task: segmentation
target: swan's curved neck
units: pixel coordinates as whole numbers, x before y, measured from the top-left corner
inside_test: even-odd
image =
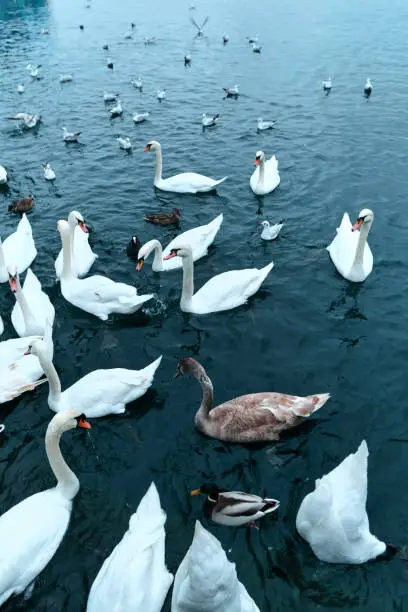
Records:
[[[191,302],[194,292],[194,268],[193,261],[191,253],[190,253],[182,258],[183,270],[183,278],[182,293],[180,303],[181,308],[183,309],[183,306]]]
[[[363,223],[359,232],[359,237],[353,265],[359,265],[363,264],[364,255],[364,251],[371,225],[372,221],[368,223]]]
[[[195,368],[191,372],[194,377],[199,381],[202,391],[202,401],[199,409],[196,416],[197,420],[208,420],[210,411],[213,405],[213,387],[212,383],[210,379],[207,375],[204,369],[201,365],[197,364]]]
[[[72,269],[71,244],[71,230],[67,231],[62,231],[60,232],[62,244],[63,258],[63,268],[61,276],[61,279],[66,280],[70,280],[73,278]]]
[[[32,328],[36,326],[36,321],[30,308],[26,297],[21,287],[19,279],[17,281],[17,289],[15,293],[16,300],[20,307],[22,314],[25,326],[25,330]]]
[[[61,453],[60,446],[61,430],[53,428],[52,421],[47,430],[45,440],[46,453],[52,470],[57,480],[57,488],[65,498],[69,499],[73,499],[78,492],[80,486],[78,478],[76,476],[66,463]]]
[[[160,182],[162,179],[162,156],[161,147],[160,145],[156,146],[155,150],[156,160],[156,169],[155,174],[154,183]]]
[[[149,249],[146,254],[147,258],[154,249],[154,258],[152,268],[155,271],[159,271],[163,270],[163,255],[162,246],[159,241],[155,239],[151,241]]]
[[[49,395],[48,399],[49,403],[55,406],[59,401],[61,397],[61,384],[58,375],[54,366],[51,360],[45,354],[41,353],[37,355],[40,363],[40,364],[49,383]],[[52,409],[57,412],[54,407]]]
[[[6,263],[4,255],[3,246],[1,240],[0,241],[0,276],[8,278],[8,273],[6,267]]]
[[[260,159],[259,166],[259,176],[258,183],[261,187],[262,186],[264,182],[265,170],[265,161],[263,157]]]

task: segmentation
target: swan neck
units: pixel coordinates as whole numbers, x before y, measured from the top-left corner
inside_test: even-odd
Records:
[[[16,300],[20,307],[24,322],[25,330],[36,326],[36,321],[30,308],[26,297],[21,287],[19,279],[18,278],[17,285],[17,289],[15,293]]]
[[[364,251],[371,225],[371,221],[370,223],[363,223],[359,232],[359,237],[355,256],[354,260],[353,265],[357,264],[358,265],[362,264],[364,256]]]
[[[73,471],[69,468],[62,455],[60,448],[61,430],[54,430],[51,424],[47,430],[45,441],[46,453],[52,470],[57,480],[57,488],[65,498],[69,499],[69,500],[74,498],[78,492],[79,488],[79,481]]]
[[[4,255],[3,246],[1,240],[0,241],[0,276],[6,276],[7,279],[8,277],[8,273],[6,267],[6,263]]]
[[[71,247],[72,249],[71,229],[68,231],[62,231],[60,232],[62,244],[63,258],[63,268],[62,270],[61,279],[68,280],[73,278],[72,270],[72,266]]]
[[[265,161],[262,157],[259,163],[259,178],[258,183],[261,185],[263,185],[264,181],[265,171]]]
[[[200,407],[197,413],[197,418],[207,420],[209,417],[210,410],[212,409],[213,403],[213,386],[211,381],[204,369],[201,365],[193,374],[200,384],[202,391],[202,399]]]
[[[156,159],[156,167],[154,183],[156,184],[162,180],[162,154],[161,147],[160,145],[156,145],[155,151]]]
[[[192,254],[190,253],[182,258],[183,268],[183,279],[182,292],[180,304],[183,309],[183,304],[186,304],[190,302],[193,296],[194,292],[194,270]]]
[[[61,383],[55,368],[51,360],[45,354],[41,353],[38,357],[40,364],[49,383],[49,395],[48,400],[50,404],[55,404],[60,400],[61,396]]]
[[[148,254],[150,254],[153,249],[154,251],[154,258],[152,266],[153,271],[159,271],[163,270],[163,254],[162,247],[161,243],[157,240],[152,240],[152,243],[151,248]]]

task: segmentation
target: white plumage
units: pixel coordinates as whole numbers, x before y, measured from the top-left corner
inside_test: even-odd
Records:
[[[28,268],[36,257],[37,252],[33,238],[31,226],[25,213],[24,212],[15,232],[6,238],[6,240],[2,243],[0,238],[0,283],[7,282],[9,278],[7,266],[14,264],[20,274]]]

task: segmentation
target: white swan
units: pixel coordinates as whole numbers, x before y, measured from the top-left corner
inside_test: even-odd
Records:
[[[16,231],[7,237],[3,244],[0,238],[0,283],[7,282],[9,278],[7,268],[8,265],[12,264],[16,265],[17,270],[20,274],[28,268],[36,257],[37,252],[33,238],[31,226],[25,212],[18,224]]]
[[[6,184],[8,179],[7,172],[5,168],[4,167],[0,165],[0,184]]]
[[[212,244],[220,228],[223,221],[223,214],[221,214],[208,224],[193,228],[179,235],[169,243],[163,252],[162,246],[158,240],[152,240],[144,244],[140,249],[138,255],[137,271],[141,269],[145,259],[149,256],[153,250],[155,254],[152,266],[152,270],[156,272],[167,271],[181,268],[183,264],[181,257],[176,257],[166,260],[165,257],[170,254],[171,250],[175,248],[179,245],[191,245],[193,261],[197,261],[208,254],[208,247]]]
[[[0,337],[4,332],[4,323],[2,318],[0,314]]]
[[[47,294],[42,291],[41,283],[29,267],[22,289],[21,286],[18,271],[14,265],[8,266],[9,280],[10,287],[16,298],[16,302],[11,314],[11,320],[16,333],[21,337],[35,335],[43,335],[47,325],[47,321],[52,327],[55,317],[55,310]]]
[[[367,466],[368,452],[367,445],[364,439],[355,453],[348,456],[336,467],[330,472],[315,482],[315,489],[303,499],[296,518],[296,527],[301,536],[308,542],[316,556],[322,561],[329,563],[340,563],[359,564],[375,558],[385,552],[386,544],[380,541],[370,533],[368,517],[366,511],[367,489]]]
[[[44,172],[44,176],[45,180],[51,181],[55,180],[56,176],[55,172],[54,171],[49,163],[45,163],[43,164]]]
[[[265,161],[265,154],[261,151],[256,152],[256,158],[254,164],[256,168],[250,179],[250,185],[253,192],[257,195],[265,195],[275,190],[280,183],[280,177],[278,169],[278,161],[274,155],[270,159]]]
[[[352,226],[348,213],[344,213],[340,227],[337,230],[337,234],[327,249],[329,251],[330,257],[338,272],[346,279],[353,282],[362,282],[368,277],[372,270],[373,266],[373,256],[370,248],[367,242],[369,232],[374,219],[374,213],[369,209],[362,209],[356,223]],[[355,231],[360,228],[359,232]]]
[[[159,495],[153,482],[140,502],[136,511],[130,518],[128,530],[109,556],[104,562],[92,585],[87,604],[86,612],[111,612],[115,610],[139,612],[160,612],[164,603],[168,591],[173,581],[173,576],[167,569],[165,563],[165,528],[166,514],[161,508]]]
[[[165,191],[181,193],[194,193],[208,192],[214,190],[217,186],[225,181],[229,177],[224,177],[219,180],[215,180],[206,176],[195,173],[183,173],[169,177],[166,179],[162,179],[162,157],[161,146],[159,142],[153,140],[147,143],[144,151],[154,150],[156,154],[156,169],[154,181],[154,186],[161,190]]]
[[[77,211],[70,211],[68,218],[68,223],[70,231],[71,260],[72,268],[72,272],[75,277],[81,277],[87,274],[95,261],[99,257],[92,250],[89,244],[89,234],[83,216]],[[61,249],[55,262],[55,267],[57,278],[60,278],[63,268],[63,249]]]
[[[144,303],[152,298],[154,294],[138,295],[135,287],[124,283],[118,283],[104,276],[95,275],[82,279],[76,278],[72,271],[70,229],[67,221],[59,220],[57,226],[61,236],[63,248],[63,269],[60,278],[62,294],[67,301],[79,308],[98,317],[104,321],[108,319],[109,314],[113,313],[130,314],[136,312]]]
[[[54,416],[48,426],[45,438],[45,447],[50,466],[57,480],[57,485],[28,497],[10,509],[0,517],[0,606],[12,596],[22,593],[35,579],[51,560],[63,539],[69,523],[72,507],[72,501],[78,492],[80,484],[77,478],[66,463],[61,453],[59,444],[62,433],[76,427],[91,428],[84,416],[76,408]]]
[[[17,397],[26,391],[35,389],[37,386],[47,381],[46,377],[41,379],[44,373],[37,357],[33,355],[25,356],[25,352],[29,343],[41,337],[38,336],[29,336],[31,337],[16,338],[0,342],[0,403],[6,402]],[[53,354],[52,327],[48,322],[43,340],[46,344],[48,357],[52,360]]]
[[[183,280],[182,293],[180,301],[180,307],[182,311],[198,314],[204,314],[232,309],[246,303],[249,297],[256,293],[267,276],[274,266],[273,262],[261,269],[254,268],[229,271],[215,276],[208,281],[194,294],[194,270],[191,246],[185,245],[171,250],[165,260],[178,256],[182,258],[183,268]]]
[[[196,521],[194,537],[191,545],[180,565],[175,576],[170,612],[260,612],[258,607],[248,593],[245,587],[238,579],[235,564],[229,561],[218,539],[203,527],[200,522]]]
[[[125,413],[125,405],[143,396],[152,384],[155,373],[161,362],[162,356],[141,370],[131,370],[123,368],[105,369],[94,370],[77,381],[62,393],[59,377],[49,356],[45,342],[41,339],[32,341],[26,353],[37,356],[49,383],[48,406],[55,412],[60,412],[74,406],[82,410],[86,410],[89,417],[96,418],[105,416],[109,414],[118,414]]]

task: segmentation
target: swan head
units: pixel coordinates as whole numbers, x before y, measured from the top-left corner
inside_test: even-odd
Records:
[[[181,246],[177,248],[172,249],[169,254],[165,257],[164,256],[163,260],[168,260],[174,257],[178,256],[182,258],[192,257],[192,250],[190,246],[188,245],[184,245],[186,246]]]
[[[362,209],[359,214],[358,218],[356,222],[352,227],[352,231],[356,231],[358,229],[364,224],[368,224],[367,227],[369,227],[372,223],[374,218],[374,214],[372,210],[368,209]]]
[[[187,373],[189,373],[198,378],[205,372],[203,368],[195,359],[191,358],[184,358],[179,361],[177,365],[177,369],[174,378],[181,376]]]
[[[255,160],[254,162],[254,166],[258,166],[265,158],[264,152],[262,151],[258,151],[256,154]]]
[[[16,265],[14,264],[10,264],[7,268],[9,280],[10,288],[13,293],[17,291],[19,284],[19,277]]]
[[[160,143],[157,141],[153,140],[148,142],[143,150],[145,152],[147,151],[160,149]]]
[[[68,222],[69,224],[74,226],[78,225],[83,232],[85,233],[89,233],[89,231],[85,223],[83,216],[77,211],[71,211],[68,217]]]
[[[57,413],[50,422],[47,429],[47,433],[61,434],[72,429],[79,427],[85,429],[91,429],[91,426],[86,419],[86,415],[78,409],[68,409]]]
[[[136,267],[136,271],[140,271],[143,265],[145,260],[155,248],[158,242],[157,240],[151,240],[146,243],[139,249],[138,256],[138,261]],[[136,247],[139,241],[137,236],[132,236],[132,242]]]

